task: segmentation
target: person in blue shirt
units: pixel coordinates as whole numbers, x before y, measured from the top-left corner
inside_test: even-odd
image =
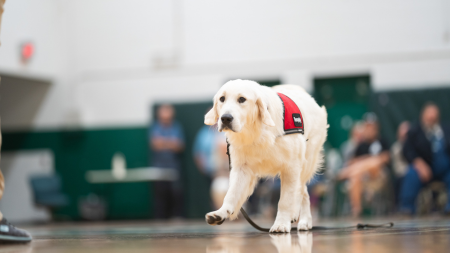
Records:
[[[211,180],[214,176],[215,172],[217,168],[215,159],[214,158],[216,151],[218,147],[219,136],[221,133],[217,131],[217,128],[205,125],[198,132],[195,139],[193,150],[194,159],[199,170]]]
[[[228,162],[228,158],[226,154],[226,142],[224,134],[217,131],[217,125],[213,126],[204,125],[198,132],[196,136],[193,148],[193,157],[199,171],[206,177],[208,189],[210,190],[211,196],[211,208],[220,208],[223,198],[222,193],[224,192],[217,193],[213,186],[213,182],[220,178],[228,180],[229,167]]]
[[[157,120],[149,129],[149,142],[153,155],[153,166],[159,168],[165,168],[176,169],[181,175],[181,165],[180,154],[184,149],[184,136],[182,127],[178,122],[174,120],[175,110],[171,105],[161,105],[157,111]],[[181,180],[180,179],[174,182],[160,181],[154,182],[155,216],[156,219],[165,219],[173,217],[183,217],[183,196]]]

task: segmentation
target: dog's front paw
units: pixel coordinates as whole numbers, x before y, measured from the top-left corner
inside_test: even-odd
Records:
[[[280,222],[276,221],[272,227],[271,226],[270,233],[290,233],[291,227],[291,225],[289,221],[287,222]]]
[[[306,231],[311,229],[312,227],[312,218],[310,217],[306,218],[303,218],[299,220],[297,227],[298,231]]]
[[[212,212],[206,214],[205,217],[206,222],[211,225],[221,225],[225,220],[225,219],[229,217],[230,213],[230,211],[224,210],[219,209],[219,210]]]

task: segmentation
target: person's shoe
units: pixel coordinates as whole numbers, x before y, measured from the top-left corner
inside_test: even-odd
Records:
[[[24,242],[22,243],[30,242],[32,239],[31,235],[26,231],[15,227],[12,225],[3,217],[3,218],[0,222],[0,242]]]

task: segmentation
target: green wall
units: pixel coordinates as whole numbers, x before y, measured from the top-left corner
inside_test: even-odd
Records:
[[[439,106],[441,113],[441,121],[443,122],[450,123],[450,88],[435,88],[431,89],[398,90],[373,93],[370,98],[370,109],[375,112],[379,118],[382,136],[387,139],[391,144],[396,140],[396,133],[398,125],[403,121],[417,122],[419,119],[421,110],[424,104],[431,100]]]

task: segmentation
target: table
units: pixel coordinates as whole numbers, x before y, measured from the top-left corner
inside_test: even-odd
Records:
[[[158,181],[174,181],[178,180],[179,176],[178,171],[174,169],[150,167],[144,167],[140,168],[126,169],[126,175],[122,178],[115,177],[112,172],[112,170],[95,170],[87,171],[85,175],[86,180],[90,183],[96,184],[99,183],[120,183],[135,182]]]

